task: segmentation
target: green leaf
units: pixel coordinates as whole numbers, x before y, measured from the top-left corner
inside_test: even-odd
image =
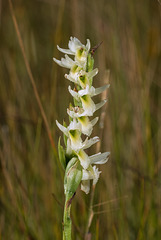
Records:
[[[65,171],[66,165],[66,163],[65,152],[63,148],[60,143],[60,141],[61,137],[59,137],[58,145],[58,149],[59,159],[62,166]]]

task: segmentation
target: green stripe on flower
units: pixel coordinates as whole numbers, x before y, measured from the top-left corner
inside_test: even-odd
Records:
[[[79,77],[79,81],[82,88],[85,88],[88,83],[89,85],[89,83],[88,79],[86,75],[82,75]]]
[[[87,111],[88,111],[88,116],[92,116],[95,110],[96,109],[95,104],[89,95],[85,95],[81,97],[82,105],[84,110]]]
[[[87,169],[89,167],[90,161],[89,157],[88,156],[85,152],[85,151],[81,149],[78,153],[77,155],[80,161],[80,163],[84,169]]]
[[[81,70],[81,66],[80,68],[79,66],[75,64],[76,65],[73,65],[70,71],[73,73],[79,72]]]

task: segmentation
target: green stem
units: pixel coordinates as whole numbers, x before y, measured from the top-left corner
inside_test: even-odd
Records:
[[[63,226],[63,240],[71,240],[71,229],[72,223],[70,215],[71,206],[71,202],[73,197],[73,194],[66,194],[65,197],[66,195],[64,210]]]

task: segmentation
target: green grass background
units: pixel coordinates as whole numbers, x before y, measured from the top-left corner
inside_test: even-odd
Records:
[[[101,146],[101,151],[110,151],[111,155],[108,163],[100,167],[102,173],[96,188],[94,203],[94,219],[91,226],[92,240],[161,240],[161,234],[161,76],[161,6],[158,0],[98,0],[14,0],[13,5],[26,53],[51,130],[56,145],[61,132],[56,128],[55,119],[62,121],[67,118],[66,109],[71,98],[67,89],[69,82],[63,77],[67,70],[56,65],[52,60],[53,56],[59,59],[63,56],[57,49],[56,45],[66,48],[70,36],[77,36],[84,44],[88,37],[91,41],[93,47],[103,40],[103,43],[95,53],[95,67],[99,67],[99,73],[94,80],[94,87],[101,86],[106,78],[106,70],[110,70],[110,86]],[[52,149],[41,114],[36,101],[20,48],[7,0],[0,1],[0,239],[5,240],[42,240],[61,239],[62,231],[62,220],[64,199],[62,175]],[[73,228],[73,239],[82,239],[87,219],[90,196],[78,190],[72,204]],[[93,135],[100,135],[101,130],[98,123]],[[94,146],[88,153],[93,154],[97,151]],[[53,192],[61,204],[56,201],[52,194]]]

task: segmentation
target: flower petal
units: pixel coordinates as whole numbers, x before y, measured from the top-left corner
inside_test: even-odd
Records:
[[[79,92],[79,96],[90,95],[90,96],[94,96],[95,94],[95,89],[93,86],[89,87],[89,85],[86,85],[86,88],[82,90],[79,90],[78,94]]]
[[[82,149],[86,149],[90,147],[94,144],[98,142],[100,140],[99,137],[96,136],[90,139],[86,138],[87,139],[83,142]]]
[[[82,180],[89,180],[93,179],[93,167],[91,172],[90,170],[89,172],[88,168],[87,170],[85,169],[82,170]]]
[[[54,63],[57,63],[59,66],[64,67],[64,64],[63,66],[62,61],[58,60],[55,58],[52,59],[56,62]]]
[[[69,130],[69,135],[71,142],[71,146],[72,150],[77,151],[79,151],[82,147],[82,143],[81,134],[79,130],[75,130],[75,129],[73,130]]]
[[[79,159],[80,163],[84,169],[87,169],[88,168],[90,164],[90,160],[88,155],[86,154],[84,150],[81,149],[77,154],[77,155]]]
[[[93,126],[91,122],[90,122],[88,117],[86,116],[81,116],[83,117],[79,117],[78,119],[81,124],[81,128],[83,128],[81,130],[83,134],[85,134],[89,136],[91,135],[93,128]]]
[[[83,180],[81,183],[81,190],[85,192],[87,195],[89,193],[90,189],[90,181],[88,180]]]
[[[65,55],[65,58],[61,58],[61,60],[60,61],[55,58],[52,59],[59,65],[63,67],[71,69],[70,68],[76,63],[69,57],[67,56],[69,55]]]
[[[102,171],[97,170],[99,169],[95,167],[97,166],[93,166],[92,168],[91,164],[88,169],[83,169],[82,172],[82,181],[92,180],[93,178],[93,184],[94,186],[97,182],[99,178],[99,176],[101,172]]]
[[[96,106],[96,110],[100,109],[107,101],[106,99],[104,100],[103,100],[99,103],[94,106]]]
[[[108,84],[106,85],[105,85],[101,87],[95,89],[95,94],[93,95],[97,95],[101,93],[107,89],[107,87],[108,89],[110,85]]]
[[[66,78],[71,81],[78,84],[79,85],[80,85],[80,81],[79,83],[78,78],[80,72],[82,69],[83,68],[74,62],[74,64],[72,66],[69,74],[65,74],[65,78]]]
[[[83,108],[86,112],[87,115],[89,116],[93,116],[93,114],[96,110],[96,105],[95,104],[89,95],[85,95],[81,97],[81,100]]]
[[[70,156],[71,154],[72,156],[73,149],[72,151],[71,145],[71,141],[68,137],[67,142],[66,154]]]
[[[81,131],[81,124],[74,119],[75,120],[71,121],[70,125],[68,126],[68,130],[77,130]]]
[[[71,81],[72,82],[77,83],[76,79],[74,78],[69,74],[65,74],[65,78]]]
[[[68,44],[69,49],[73,52],[76,52],[77,49],[82,47],[86,47],[75,37],[74,38],[72,37],[71,36]]]
[[[101,152],[98,153],[89,157],[90,159],[91,164],[103,164],[107,162],[108,160],[108,158],[110,154],[110,152],[106,152],[101,154]]]
[[[67,128],[62,125],[56,120],[56,123],[59,129],[67,136],[68,136],[68,132]]]
[[[98,117],[94,118],[91,122],[92,126],[94,126],[97,122],[99,118],[100,117]]]
[[[98,70],[98,68],[95,68],[95,69],[87,73],[88,77],[91,78],[93,78],[96,74],[97,76]]]
[[[79,101],[79,97],[78,92],[75,91],[71,89],[71,86],[69,86],[68,89],[71,95],[78,101]]]
[[[57,48],[60,52],[71,55],[75,55],[76,54],[72,51],[68,49],[66,49],[60,48],[57,44]]]
[[[91,40],[87,39],[86,50],[89,52],[91,46],[90,41]]]
[[[93,185],[96,185],[97,181],[98,183],[99,176],[101,172],[102,171],[97,170],[99,169],[95,167],[97,166],[93,166],[94,176],[93,181]]]
[[[86,73],[83,72],[85,71],[81,71],[78,77],[79,84],[83,89],[86,88],[87,83],[89,86],[89,80]]]

